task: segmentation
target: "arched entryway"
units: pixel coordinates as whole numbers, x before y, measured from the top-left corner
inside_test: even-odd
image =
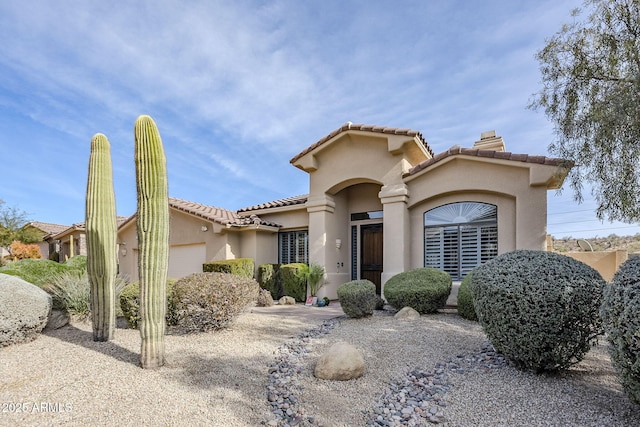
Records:
[[[497,256],[498,252],[497,219],[497,206],[492,204],[477,202],[458,202],[440,206],[424,213],[424,267],[432,267],[448,272],[454,280],[460,280],[475,267]]]

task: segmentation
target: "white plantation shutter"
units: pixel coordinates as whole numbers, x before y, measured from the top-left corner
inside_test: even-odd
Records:
[[[426,212],[424,216],[425,228],[424,234],[425,256],[424,263],[425,267],[432,267],[448,272],[455,279],[461,279],[475,267],[497,256],[497,206],[488,204],[475,202],[460,202],[441,206]]]

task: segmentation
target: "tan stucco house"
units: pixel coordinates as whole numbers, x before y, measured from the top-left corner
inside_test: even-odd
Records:
[[[454,279],[460,279],[474,267],[502,253],[518,249],[546,250],[547,190],[560,188],[572,164],[560,159],[506,152],[503,140],[492,131],[483,133],[472,148],[454,147],[436,156],[419,131],[347,123],[310,146],[290,160],[291,164],[309,174],[309,193],[232,211],[171,198],[170,257],[169,276],[178,278],[202,270],[202,262],[243,257],[254,258],[257,265],[265,263],[314,262],[325,266],[328,284],[320,290],[320,296],[336,297],[337,286],[350,280],[363,278],[373,281],[381,293],[386,281],[395,274],[417,267],[434,267],[449,272]],[[119,227],[119,259],[121,272],[137,278],[137,253],[135,217],[131,217]]]

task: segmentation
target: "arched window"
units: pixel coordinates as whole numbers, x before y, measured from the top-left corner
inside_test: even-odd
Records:
[[[497,207],[491,204],[476,202],[459,202],[440,206],[424,213],[424,267],[432,267],[448,272],[454,280],[460,280],[475,267],[497,256]]]

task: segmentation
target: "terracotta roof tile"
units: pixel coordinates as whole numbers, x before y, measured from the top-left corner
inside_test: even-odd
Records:
[[[46,235],[59,233],[68,229],[70,227],[67,225],[55,224],[36,221],[33,221],[26,224],[32,227],[36,228],[44,232]]]
[[[248,217],[241,216],[236,212],[221,208],[201,204],[170,197],[169,200],[169,205],[174,208],[182,211],[222,225],[240,226],[253,224],[280,227],[280,225],[276,223],[260,219],[257,215],[252,215]]]
[[[295,196],[277,200],[268,202],[244,208],[239,209],[238,212],[246,212],[256,210],[273,208],[289,206],[303,204],[305,204],[308,198],[308,193],[303,195]]]
[[[533,156],[525,154],[519,154],[489,150],[482,150],[458,147],[454,147],[446,151],[438,154],[432,158],[424,161],[412,168],[404,176],[410,176],[422,170],[451,156],[460,155],[486,158],[490,158],[518,162],[542,164],[554,166],[558,166],[573,167],[573,162],[564,159],[556,158],[551,158],[544,156]]]
[[[427,142],[419,131],[403,128],[395,128],[372,125],[346,123],[346,124],[330,133],[301,152],[290,160],[290,163],[294,163],[300,158],[339,134],[348,131],[365,131],[381,133],[385,134],[404,135],[412,137],[417,137],[428,152],[432,155],[434,154]]]

